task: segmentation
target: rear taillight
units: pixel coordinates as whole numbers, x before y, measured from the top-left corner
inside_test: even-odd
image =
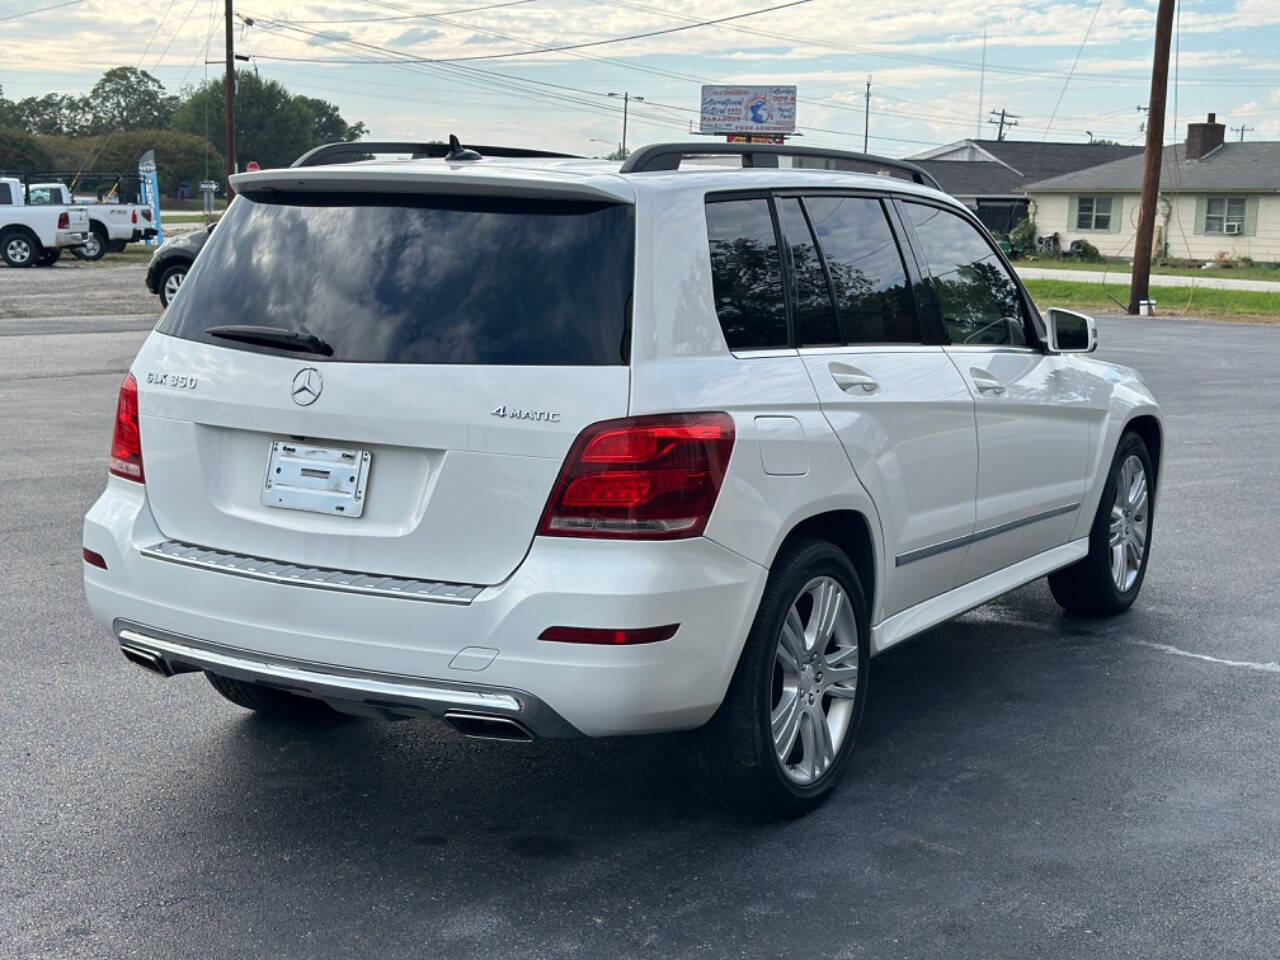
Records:
[[[583,430],[571,449],[541,519],[538,535],[641,539],[674,539],[701,536],[714,506],[734,444],[734,423],[727,413],[691,413],[639,417],[596,423]]]
[[[136,209],[131,212],[131,222],[136,225],[138,222],[138,212]]]
[[[152,210],[148,208],[144,208],[141,212],[143,217],[146,221],[151,222],[153,218]]]
[[[130,373],[122,384],[119,393],[109,468],[111,474],[140,483],[145,482],[140,437],[137,383]]]
[[[57,225],[57,229],[65,230],[70,228],[70,221],[69,212],[64,211],[59,214]]]

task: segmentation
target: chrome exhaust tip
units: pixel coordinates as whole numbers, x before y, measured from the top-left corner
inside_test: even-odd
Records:
[[[120,650],[126,659],[137,666],[154,674],[164,677],[174,676],[174,672],[162,657],[151,651],[129,645],[121,644]]]
[[[465,736],[475,739],[494,740],[513,742],[528,742],[534,739],[533,734],[519,722],[507,717],[453,711],[445,712],[444,719]]]

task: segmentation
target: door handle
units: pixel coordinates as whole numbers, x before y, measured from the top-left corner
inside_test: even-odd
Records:
[[[988,393],[999,396],[1005,393],[1006,388],[996,377],[986,371],[979,368],[970,368],[970,374],[975,386],[980,393]]]
[[[855,368],[833,364],[830,369],[833,380],[840,389],[846,392],[850,392],[860,387],[863,392],[870,393],[875,392],[879,387],[878,382],[871,376]]]

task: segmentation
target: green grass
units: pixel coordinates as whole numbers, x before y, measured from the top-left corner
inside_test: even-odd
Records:
[[[1179,286],[1152,288],[1151,295],[1157,302],[1157,314],[1220,319],[1238,319],[1280,323],[1280,293]],[[1125,283],[1098,283],[1050,279],[1025,279],[1024,284],[1040,307],[1057,306],[1112,311],[1121,309],[1111,297],[1127,304],[1129,288]]]
[[[1241,266],[1203,270],[1195,267],[1154,265],[1152,269],[1153,274],[1175,276],[1265,280],[1280,283],[1280,269],[1256,265],[1247,267]],[[1046,259],[1037,261],[1023,260],[1015,261],[1015,267],[1022,266],[1039,269],[1050,269],[1068,271],[1089,271],[1113,273],[1119,276],[1131,273],[1132,266],[1130,262],[1116,260],[1093,263]]]
[[[167,216],[163,218],[163,224],[176,224],[203,223],[215,221],[219,218],[221,211],[217,211],[211,218],[201,213],[191,214],[176,214]]]

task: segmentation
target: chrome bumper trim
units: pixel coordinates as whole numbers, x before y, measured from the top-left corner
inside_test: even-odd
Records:
[[[484,590],[483,586],[364,574],[330,568],[304,566],[201,547],[176,541],[164,541],[139,550],[142,555],[150,558],[267,582],[334,591],[411,600],[467,605]]]
[[[392,714],[422,714],[437,717],[460,710],[482,715],[508,717],[540,737],[568,737],[582,734],[539,699],[520,690],[449,682],[270,656],[175,634],[117,618],[112,627],[122,648],[149,653],[160,659],[171,674],[203,670],[320,699],[356,702]]]

